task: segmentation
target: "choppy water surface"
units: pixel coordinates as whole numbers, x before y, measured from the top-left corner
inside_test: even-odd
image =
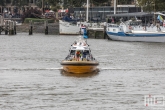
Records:
[[[165,43],[154,43],[132,42],[127,42],[109,41],[105,39],[88,39],[88,43],[91,47],[93,55],[100,63],[99,67],[100,71],[99,73],[85,74],[82,76],[65,73],[59,70],[61,69],[60,61],[64,59],[68,53],[69,48],[70,46],[76,38],[76,36],[64,36],[50,35],[46,36],[42,34],[34,34],[32,37],[24,33],[13,36],[0,35],[0,106],[0,110],[74,110],[72,109],[79,110],[151,110],[160,109],[164,110],[165,106],[161,107],[148,107],[144,106],[144,96],[149,94],[154,95],[165,95]]]

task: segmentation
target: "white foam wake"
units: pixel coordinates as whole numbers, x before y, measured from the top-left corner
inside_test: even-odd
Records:
[[[62,68],[63,67],[59,68],[0,68],[0,70],[21,70],[19,71],[23,70],[21,71],[26,70],[35,70],[33,71],[38,70],[61,70]]]

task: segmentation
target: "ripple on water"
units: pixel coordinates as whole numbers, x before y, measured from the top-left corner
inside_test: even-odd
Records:
[[[0,46],[0,108],[3,110],[74,110],[72,109],[81,110],[145,110],[158,109],[144,106],[144,95],[165,95],[164,90],[165,92],[165,76],[164,72],[165,68],[164,63],[165,65],[165,43],[152,43],[130,42],[120,42],[101,39],[87,39],[88,44],[90,44],[93,55],[100,63],[98,67],[100,71],[96,73],[78,75],[62,72],[60,62],[62,60],[67,56],[69,47],[73,42],[77,36],[60,36],[52,35],[46,36],[42,34],[35,34],[31,37],[26,33],[19,33],[15,36],[7,36],[1,35]],[[165,109],[162,107],[157,107],[161,110]]]

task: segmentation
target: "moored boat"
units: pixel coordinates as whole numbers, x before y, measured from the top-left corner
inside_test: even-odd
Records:
[[[156,27],[150,27],[134,26],[130,26],[129,22],[133,22],[131,20],[128,22],[121,22],[120,25],[112,24],[107,25],[106,31],[109,38],[113,40],[128,41],[134,41],[151,42],[165,42],[165,30],[164,32],[165,28],[163,27],[160,28]]]
[[[82,22],[78,21],[74,20],[76,21],[71,21],[59,20],[59,34],[63,35],[61,34],[68,35],[79,35],[80,33],[83,34],[82,29],[82,28],[95,29],[93,30],[98,29],[99,29],[103,30],[104,28],[104,23],[94,23],[84,22],[86,21]]]
[[[97,22],[93,23],[95,22],[89,22],[88,17],[89,0],[87,0],[86,7],[86,18],[85,22],[84,19],[83,19],[81,11],[80,12],[80,19],[79,17],[77,18],[76,16],[76,20],[74,17],[70,17],[66,15],[62,20],[59,20],[59,34],[74,35],[76,35],[83,34],[82,30],[83,32],[82,28],[93,28],[91,29],[95,28],[104,29],[104,22],[98,23],[98,19],[97,18]]]
[[[79,74],[84,73],[88,73],[93,72],[98,70],[97,67],[99,64],[99,62],[92,56],[91,51],[89,47],[89,46],[86,41],[81,38],[80,39],[74,42],[71,46],[70,51],[69,49],[69,54],[61,63],[62,67],[63,65],[63,70],[70,73],[77,73]]]
[[[79,35],[81,33],[82,34],[81,30],[82,32],[82,29],[83,27],[87,25],[87,23],[86,22],[82,22],[72,21],[59,20],[59,34],[72,35]]]

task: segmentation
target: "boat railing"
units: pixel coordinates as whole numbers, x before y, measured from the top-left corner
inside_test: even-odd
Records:
[[[70,61],[91,61],[96,59],[94,58],[93,57],[89,55],[83,56],[83,55],[79,57],[78,57],[75,55],[68,55],[65,59],[65,60]]]
[[[71,55],[69,55],[64,59],[67,60],[69,61],[71,59]]]
[[[116,24],[107,23],[107,27],[113,27],[118,28],[120,26]]]
[[[151,24],[151,25],[144,26],[140,25],[136,26],[131,26],[131,29],[135,31],[159,31],[162,32],[160,31],[164,32],[165,31],[165,27],[164,26],[156,25]]]

